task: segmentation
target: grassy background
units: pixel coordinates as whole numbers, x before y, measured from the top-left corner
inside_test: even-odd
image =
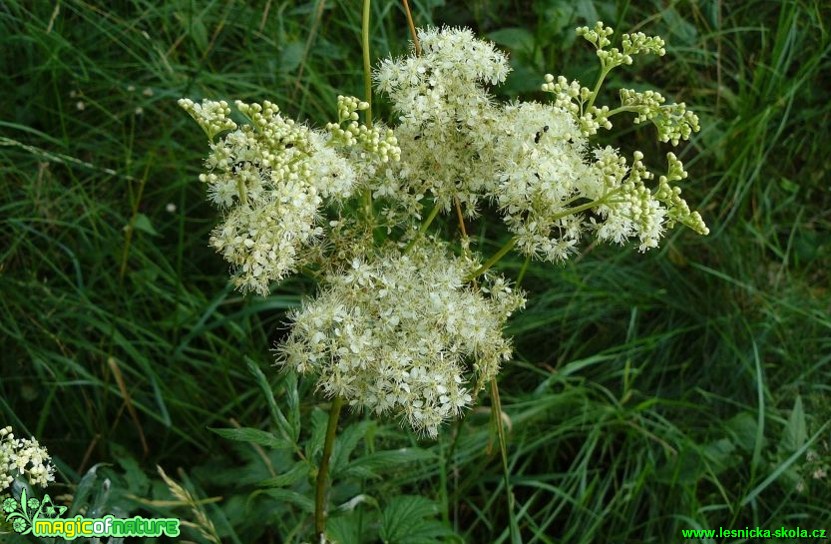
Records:
[[[594,81],[593,53],[574,38],[573,27],[601,19],[623,31],[634,29],[662,35],[669,43],[664,59],[646,59],[608,81],[608,103],[618,87],[654,87],[700,114],[703,130],[679,152],[690,172],[687,198],[698,205],[713,232],[705,238],[678,231],[652,254],[597,246],[562,268],[532,263],[522,285],[531,293],[529,307],[510,323],[518,351],[500,378],[502,405],[510,425],[508,459],[516,525],[523,542],[680,542],[683,528],[831,527],[831,403],[831,296],[828,292],[831,245],[829,59],[831,10],[821,0],[724,2],[500,1],[452,2],[412,1],[418,23],[466,24],[510,50],[514,72],[500,94],[542,98],[535,90],[546,72]],[[320,124],[334,115],[336,94],[361,94],[360,15],[355,1],[277,2],[25,2],[10,0],[0,6],[0,423],[39,437],[56,459],[62,476],[51,492],[90,512],[140,512],[181,516],[198,524],[187,537],[208,542],[214,532],[225,542],[293,542],[309,532],[307,476],[263,488],[258,482],[290,470],[291,454],[227,440],[207,430],[236,424],[270,430],[268,399],[247,365],[261,367],[281,406],[292,406],[293,387],[271,369],[268,350],[285,313],[314,288],[301,278],[284,283],[269,297],[243,299],[227,287],[225,264],[206,245],[215,218],[196,179],[206,149],[202,132],[174,103],[181,96],[276,101],[288,114]],[[510,542],[508,498],[488,419],[488,397],[462,424],[448,428],[438,442],[419,442],[391,422],[362,423],[359,415],[346,416],[333,501],[338,505],[359,497],[332,522],[345,541],[376,542],[378,524],[389,542],[410,542],[395,533],[395,519],[423,515],[453,529],[446,541]],[[403,52],[408,35],[398,2],[374,2],[372,41],[374,56]],[[313,384],[300,382],[297,408],[312,457],[325,405],[313,396]],[[172,503],[155,465],[182,483],[193,497],[223,497],[198,507]],[[661,158],[648,130],[614,133],[615,144]],[[487,218],[470,227],[486,253],[500,246],[502,233]],[[501,267],[515,277],[523,262],[508,260]],[[401,493],[429,498],[431,503],[394,499]]]

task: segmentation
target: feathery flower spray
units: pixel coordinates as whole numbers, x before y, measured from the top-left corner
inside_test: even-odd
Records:
[[[238,290],[266,295],[273,284],[302,269],[315,270],[320,282],[318,295],[290,314],[292,328],[286,340],[275,349],[279,365],[316,378],[319,392],[334,400],[330,428],[342,402],[357,410],[391,415],[420,433],[436,437],[443,422],[459,417],[511,356],[511,341],[502,334],[507,318],[525,305],[524,295],[490,268],[511,249],[539,261],[562,262],[577,252],[587,238],[623,244],[633,238],[642,252],[656,247],[667,231],[680,223],[703,235],[709,233],[700,215],[689,208],[676,184],[688,176],[677,156],[667,153],[667,170],[657,175],[647,169],[641,151],[628,158],[612,147],[594,147],[590,137],[612,127],[612,118],[631,113],[635,124],[652,123],[658,140],[675,146],[699,130],[698,118],[682,104],[668,104],[658,92],[621,89],[619,107],[596,105],[604,78],[616,67],[632,64],[637,54],[665,55],[664,40],[639,33],[622,35],[619,47],[611,47],[613,30],[600,23],[576,31],[596,49],[601,71],[593,89],[547,73],[540,86],[553,100],[496,103],[489,90],[505,81],[510,69],[506,55],[465,28],[429,28],[416,31],[420,48],[403,57],[383,59],[372,75],[376,90],[388,96],[395,116],[390,126],[358,119],[371,105],[353,97],[337,97],[337,119],[320,130],[284,118],[273,103],[235,105],[246,121],[238,126],[226,101],[179,101],[204,130],[211,150],[200,180],[207,185],[209,200],[220,209],[224,221],[214,229],[209,242],[231,265],[232,279]],[[460,249],[428,232],[437,214],[455,211],[472,219],[487,205],[498,211],[511,238],[499,252],[481,262],[463,232]],[[316,528],[323,539],[322,506],[328,456],[325,448],[316,507]]]

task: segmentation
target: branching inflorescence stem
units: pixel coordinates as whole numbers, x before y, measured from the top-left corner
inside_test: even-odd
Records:
[[[518,241],[516,237],[512,237],[490,258],[479,268],[465,278],[466,281],[471,281],[482,275],[493,266],[515,247]],[[558,220],[568,216],[588,210],[608,202],[610,198],[619,193],[621,189],[614,189],[596,200],[567,209],[559,213],[552,215],[552,220]]]
[[[411,241],[407,245],[403,251],[403,253],[407,253],[418,241],[422,237],[438,214],[441,208],[439,204],[434,204],[433,208],[428,216],[420,226],[418,231]]]

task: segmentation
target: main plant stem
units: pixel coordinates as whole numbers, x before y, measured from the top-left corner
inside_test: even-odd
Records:
[[[326,493],[328,485],[328,478],[330,459],[335,440],[340,412],[344,402],[342,398],[336,396],[333,400],[331,405],[323,450],[316,481],[315,508],[315,532],[319,538],[325,534],[326,518]]]

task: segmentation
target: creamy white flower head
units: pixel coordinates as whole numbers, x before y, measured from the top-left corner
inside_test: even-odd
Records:
[[[598,192],[597,184],[602,184],[585,160],[587,143],[571,115],[557,106],[528,102],[508,105],[501,110],[499,120],[491,130],[497,137],[491,153],[499,179],[490,196],[499,206],[508,227],[516,235],[518,248],[524,253],[549,261],[562,261],[573,251],[582,231],[580,220],[569,212],[572,201]]]
[[[441,423],[460,414],[463,408],[469,405],[484,383],[495,376],[500,365],[512,355],[510,341],[503,336],[502,329],[508,316],[525,303],[523,297],[500,278],[486,283],[480,290],[466,285],[464,278],[479,264],[449,254],[442,244],[429,240],[418,244],[406,255],[395,247],[389,247],[363,259],[357,258],[345,269],[328,277],[320,294],[292,315],[293,327],[287,340],[276,347],[278,362],[299,372],[317,374],[319,387],[328,397],[341,396],[356,408],[391,414],[409,423],[415,430],[435,436]]]
[[[602,129],[611,129],[613,116],[635,113],[635,121],[656,124],[659,140],[677,144],[698,130],[698,118],[682,104],[669,104],[656,92],[621,91],[621,108],[595,105],[602,81],[611,69],[631,62],[635,54],[664,54],[662,39],[639,34],[623,35],[620,48],[611,47],[612,30],[601,24],[577,32],[596,47],[602,70],[593,88],[547,74],[541,90],[554,95],[553,103],[496,103],[488,88],[503,82],[509,71],[508,58],[490,43],[477,39],[469,29],[420,29],[421,54],[382,61],[373,76],[378,90],[389,96],[396,119],[389,127],[380,122],[361,125],[359,113],[370,105],[354,97],[338,96],[337,119],[318,131],[283,117],[273,103],[235,105],[249,121],[238,126],[231,118],[227,103],[180,101],[209,135],[211,151],[200,179],[207,184],[209,199],[224,212],[224,222],[212,232],[211,244],[232,266],[233,281],[240,290],[267,294],[270,284],[311,263],[323,278],[319,295],[292,314],[293,327],[286,341],[276,348],[281,365],[318,376],[318,387],[329,397],[343,397],[354,407],[395,415],[419,431],[435,436],[441,423],[459,414],[511,354],[510,342],[501,335],[507,317],[525,301],[501,279],[488,276],[487,269],[511,248],[545,261],[560,262],[570,257],[587,237],[619,244],[636,239],[642,252],[657,246],[664,232],[679,222],[705,235],[708,231],[699,213],[691,211],[674,183],[687,177],[679,160],[669,153],[666,174],[653,176],[638,151],[630,162],[612,147],[593,149],[587,139]],[[513,238],[481,269],[463,240],[463,257],[454,257],[442,243],[424,237],[438,213],[453,208],[474,217],[484,202],[496,206]],[[377,248],[380,228],[386,228],[389,241]],[[425,220],[425,204],[434,206]]]
[[[480,95],[483,85],[495,85],[504,81],[510,70],[506,55],[500,51],[491,43],[477,39],[469,29],[444,27],[440,29],[434,28],[419,29],[418,34],[421,45],[421,56],[412,55],[398,59],[387,59],[382,62],[375,74],[375,82],[379,91],[389,94],[398,112],[405,113],[404,107],[413,103],[417,96],[443,97],[453,100],[464,100],[467,94]]]
[[[15,478],[22,477],[31,485],[47,486],[49,482],[54,481],[55,468],[51,463],[51,459],[46,450],[34,439],[16,439],[10,427],[0,428],[0,492],[11,486]]]
[[[473,138],[489,132],[478,128],[490,125],[497,116],[486,86],[503,82],[510,69],[505,55],[488,42],[477,39],[469,29],[420,29],[421,55],[382,61],[375,74],[376,89],[389,95],[400,122],[395,130],[403,158],[399,173],[402,187],[412,195],[431,195],[442,209],[449,210],[454,200],[458,198],[469,215],[476,214],[477,204],[494,180],[494,173],[486,157],[480,156],[480,150],[486,150],[491,138],[477,140]]]
[[[205,162],[206,172],[200,175],[200,180],[208,185],[209,200],[225,212],[225,221],[213,231],[210,243],[232,266],[232,279],[240,290],[267,294],[271,282],[280,280],[297,269],[323,231],[320,225],[322,207],[329,201],[339,205],[359,188],[359,175],[365,177],[376,164],[398,160],[400,152],[394,134],[383,126],[368,128],[357,123],[357,110],[366,106],[353,98],[339,97],[339,122],[329,124],[326,131],[317,131],[283,117],[274,103],[248,104],[238,101],[235,106],[250,122],[239,126],[229,118],[230,109],[226,103],[204,100],[200,106],[185,98],[179,102],[200,124],[209,136],[211,152]],[[212,139],[221,133],[225,133],[216,142]]]
[[[321,199],[314,188],[305,186],[297,179],[281,185],[272,192],[272,199],[257,206],[238,205],[229,212],[224,222],[214,229],[209,242],[232,266],[232,281],[241,292],[253,291],[264,296],[268,294],[270,282],[279,280],[296,271],[305,251],[323,231],[317,224]]]

